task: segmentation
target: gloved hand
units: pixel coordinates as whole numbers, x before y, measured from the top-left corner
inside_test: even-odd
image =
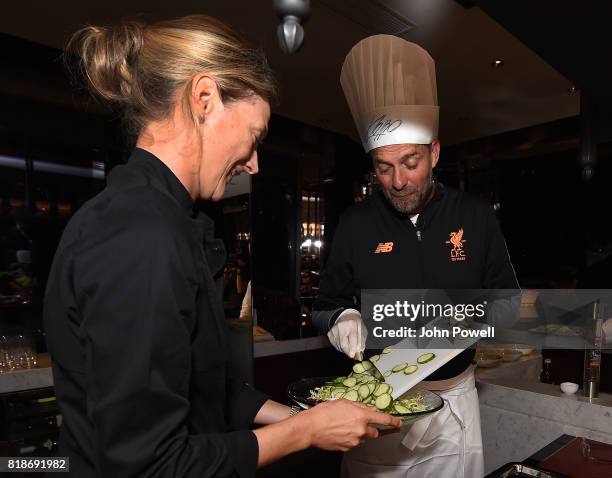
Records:
[[[367,330],[361,316],[360,312],[354,309],[347,309],[341,313],[327,335],[332,345],[339,351],[356,360],[362,360],[366,342],[367,334]]]

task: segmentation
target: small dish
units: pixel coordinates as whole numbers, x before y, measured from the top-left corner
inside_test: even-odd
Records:
[[[569,395],[574,394],[578,391],[579,387],[578,384],[570,382],[564,382],[559,385],[562,391],[562,392]]]

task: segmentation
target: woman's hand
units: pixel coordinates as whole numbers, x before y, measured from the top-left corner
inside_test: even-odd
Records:
[[[379,436],[379,432],[368,424],[378,424],[400,427],[400,420],[390,415],[379,412],[362,404],[340,399],[323,403],[309,410],[300,413],[295,416],[255,430],[259,448],[258,467],[264,466],[289,454],[310,447],[316,447],[326,450],[335,450],[346,451],[362,443],[369,438],[375,438]]]
[[[310,436],[310,445],[326,450],[332,450],[347,451],[369,439],[376,438],[380,435],[378,431],[369,424],[377,424],[400,427],[400,419],[378,411],[363,404],[340,399],[326,402],[299,414],[296,418],[302,420]]]

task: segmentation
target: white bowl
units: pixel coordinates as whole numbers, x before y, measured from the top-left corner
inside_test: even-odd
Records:
[[[563,393],[568,394],[573,394],[577,392],[579,388],[578,384],[570,382],[564,382],[560,384],[560,387]]]

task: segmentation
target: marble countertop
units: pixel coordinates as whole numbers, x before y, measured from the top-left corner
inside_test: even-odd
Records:
[[[0,373],[0,394],[16,392],[40,388],[53,387],[53,380],[51,366],[51,362],[49,354],[43,353],[38,355],[38,367],[33,369],[20,370],[4,373]]]
[[[493,368],[476,368],[476,379],[479,384],[493,386],[520,391],[582,404],[612,408],[612,395],[601,392],[598,398],[592,399],[582,396],[582,389],[575,394],[566,394],[561,391],[559,385],[540,383],[539,376],[541,365],[541,355],[536,353],[523,357],[515,362],[503,363]]]
[[[583,396],[581,390],[572,395],[564,394],[558,385],[546,384],[539,382],[539,374],[541,366],[541,355],[533,354],[517,362],[506,364],[500,368],[490,369],[478,369],[477,374],[477,386],[481,411],[484,416],[488,416],[487,410],[497,409],[506,417],[490,425],[483,422],[483,426],[493,426],[495,430],[503,429],[506,436],[522,436],[524,442],[532,439],[536,442],[548,439],[550,433],[566,433],[578,436],[586,435],[593,439],[608,443],[612,442],[612,395],[603,393],[596,399],[589,399]],[[525,417],[527,421],[517,418],[520,416]],[[530,424],[526,430],[526,423]]]
[[[317,336],[319,337],[304,338],[302,339],[262,342],[254,344],[254,356],[255,358],[285,354],[332,347],[327,336]]]

